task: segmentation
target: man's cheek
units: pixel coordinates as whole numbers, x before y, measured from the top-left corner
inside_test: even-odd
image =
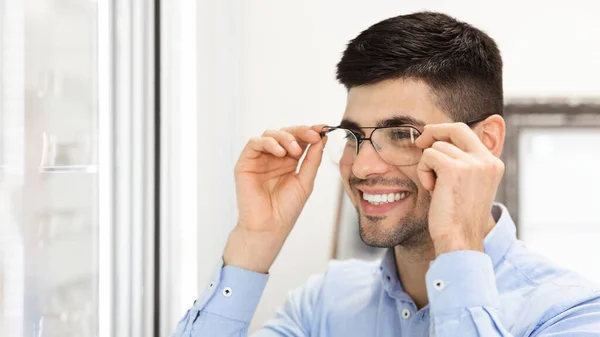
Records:
[[[420,187],[418,194],[418,200],[416,200],[416,204],[422,213],[426,213],[429,211],[429,207],[431,199],[431,193],[428,191],[421,188]]]
[[[414,166],[407,167],[402,170],[402,173],[409,178],[412,182],[416,184],[420,191],[423,187],[418,177],[417,165],[412,165]]]
[[[343,166],[340,166],[340,173],[343,183],[344,187],[348,193],[350,192],[349,181],[350,175],[350,171],[347,167]]]

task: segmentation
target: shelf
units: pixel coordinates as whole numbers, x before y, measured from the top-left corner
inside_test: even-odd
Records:
[[[39,167],[39,173],[78,173],[93,174],[98,173],[98,166],[94,165],[72,165],[68,166],[47,166]],[[23,169],[16,166],[6,165],[0,165],[0,173],[15,174],[23,174]]]
[[[71,166],[48,166],[40,167],[40,172],[43,173],[97,173],[99,168],[95,165],[73,165]]]

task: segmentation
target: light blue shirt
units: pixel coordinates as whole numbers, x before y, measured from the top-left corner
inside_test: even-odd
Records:
[[[572,272],[558,267],[527,249],[516,237],[514,223],[504,205],[496,204],[494,212],[497,224],[484,240],[485,253],[473,251],[458,251],[440,255],[431,265],[426,275],[426,282],[429,305],[419,310],[400,284],[392,248],[388,251],[380,262],[370,262],[355,260],[331,262],[325,274],[310,278],[306,285],[290,293],[287,300],[274,319],[267,323],[254,337],[326,337],[469,336],[538,336],[556,337],[600,336],[600,288]],[[247,336],[249,325],[269,276],[230,266],[223,267],[221,262],[203,293],[180,322],[174,335],[178,337],[192,337]]]

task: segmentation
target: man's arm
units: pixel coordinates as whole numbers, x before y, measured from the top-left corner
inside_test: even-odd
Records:
[[[259,302],[268,279],[268,275],[249,271],[241,268],[230,266],[223,267],[222,260],[212,273],[210,281],[203,292],[179,323],[173,337],[209,336],[213,337],[226,336],[242,336],[243,331],[247,336],[247,328]]]
[[[431,265],[426,277],[428,295],[430,303],[430,313],[436,337],[462,336],[467,337],[472,336],[507,337],[512,336],[501,322],[499,312],[499,300],[492,263],[489,257],[484,253],[473,251],[457,251],[440,255]],[[575,337],[600,336],[600,293],[598,297],[576,305],[568,310],[556,314],[552,313],[550,318],[541,323],[530,336],[541,337]]]
[[[248,336],[248,330],[251,319],[254,314],[269,275],[262,274],[231,266],[226,266],[218,271],[205,292],[200,297],[180,322],[173,337],[209,337],[232,336]],[[276,318],[266,324],[264,328],[252,336],[255,337],[302,337],[310,335],[310,326],[321,286],[323,276],[313,276],[305,286],[289,294],[287,301],[277,313]]]
[[[571,308],[548,320],[533,333],[531,337],[548,337],[587,336],[600,336],[600,294],[597,294],[597,297],[590,299]]]
[[[267,281],[267,272],[276,258],[314,188],[314,181],[322,158],[324,143],[319,133],[323,125],[301,126],[265,131],[262,136],[250,139],[240,155],[234,171],[238,209],[238,222],[230,235],[223,253],[223,261],[217,269],[208,289],[201,296],[178,325],[175,335],[179,337],[198,336],[214,337],[223,336],[244,336],[248,334],[248,325],[255,311]],[[271,336],[278,336],[275,329]]]
[[[500,336],[507,337],[512,336],[502,325],[498,317],[499,300],[492,263],[488,255],[474,251],[457,251],[440,255],[431,265],[426,275],[426,283],[430,307],[430,315],[433,329],[436,337],[457,336]]]

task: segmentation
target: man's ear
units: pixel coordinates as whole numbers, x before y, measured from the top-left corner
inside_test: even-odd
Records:
[[[479,123],[479,126],[476,131],[478,135],[483,143],[496,157],[500,157],[502,152],[505,139],[506,131],[506,126],[505,121],[502,116],[498,115],[492,115],[483,121]]]

